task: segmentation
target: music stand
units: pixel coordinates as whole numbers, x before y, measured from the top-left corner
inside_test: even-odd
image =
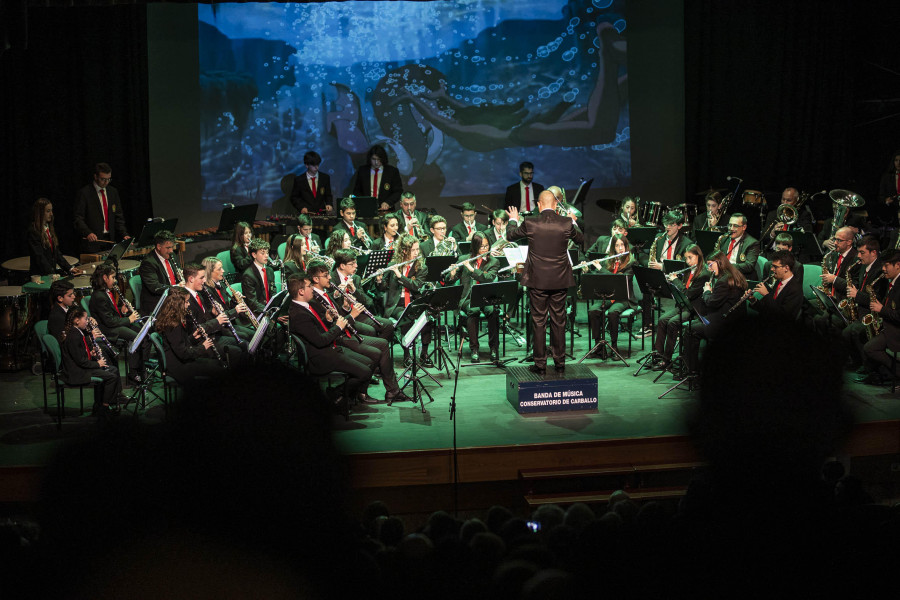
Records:
[[[618,300],[626,300],[632,296],[631,276],[624,274],[589,274],[582,276],[581,284],[582,288],[582,296],[587,299],[591,299],[603,301],[609,300],[612,304]],[[602,347],[612,352],[627,367],[628,363],[606,339],[605,326],[601,332],[601,338],[576,364],[581,363],[590,355]]]
[[[648,242],[651,242],[657,235],[659,233],[657,227],[632,227],[627,230],[628,234],[627,236],[631,245],[640,249]]]
[[[155,238],[157,233],[164,230],[174,233],[176,227],[178,222],[177,218],[173,219],[157,221],[151,220],[145,224],[136,242],[134,242],[136,247],[143,247],[155,245]]]
[[[425,258],[426,274],[425,281],[433,283],[439,286],[443,278],[442,274],[449,266],[457,262],[457,257],[453,256],[430,256]]]
[[[674,299],[680,307],[684,307],[692,313],[691,317],[688,321],[688,328],[687,335],[691,337],[692,333],[693,316],[696,315],[704,325],[709,325],[709,320],[699,313],[696,306],[687,298],[685,291],[671,284],[670,290]],[[686,373],[688,374],[660,395],[657,399],[661,399],[671,392],[678,388],[687,381],[688,384],[688,391],[694,391],[694,383],[698,376],[696,373]],[[679,359],[684,363],[683,357],[679,356]],[[682,349],[685,345],[682,341]],[[686,363],[683,368],[687,369]],[[659,378],[659,375],[654,381]]]
[[[439,370],[443,368],[449,379],[450,375],[448,364],[456,368],[441,342],[441,314],[448,311],[457,311],[462,297],[462,286],[455,285],[438,288],[419,299],[425,303],[432,319],[438,323],[438,331],[435,337],[434,360],[435,367]],[[449,345],[449,335],[445,327],[443,331],[447,336],[447,341]]]
[[[407,377],[407,382],[402,386],[401,391],[411,382],[413,383],[413,402],[419,402],[422,413],[425,413],[424,402],[422,396],[423,391],[429,398],[430,402],[435,401],[430,393],[421,382],[421,377],[417,375],[418,368],[417,353],[414,346],[421,332],[431,318],[428,312],[423,308],[422,312],[417,317],[408,331],[403,336],[401,340],[401,345],[412,355],[412,364],[400,377]],[[414,304],[410,304],[401,316],[402,318]],[[428,372],[422,369],[433,380],[440,385]],[[411,368],[411,375],[407,374]]]
[[[586,199],[587,194],[594,180],[593,178],[586,180],[586,181],[582,178],[580,185],[573,198],[570,204],[574,205],[578,203],[582,203],[583,209],[587,206],[584,203]],[[582,209],[582,216],[584,212]]]
[[[471,255],[471,241],[459,241],[457,244],[457,248],[460,255]]]
[[[815,286],[811,285],[809,286],[819,300],[826,308],[826,312],[829,313],[838,315],[843,322],[845,327],[850,323],[838,306],[838,302],[833,298]]]
[[[647,301],[651,307],[651,346],[653,346],[655,341],[656,325],[656,311],[660,307],[653,307],[654,301],[660,298],[671,298],[671,292],[665,274],[660,270],[635,265],[633,269],[639,288],[644,295],[650,297]],[[637,363],[643,363],[651,357],[653,353],[652,351],[638,360]]]
[[[818,239],[812,232],[790,232],[793,240],[792,245],[793,251],[799,256],[805,255],[811,257],[820,256],[824,254],[824,250],[820,244]]]
[[[371,252],[368,256],[368,260],[363,273],[363,280],[375,272],[387,267],[394,253],[393,249],[389,250],[382,250]]]
[[[689,328],[690,322],[693,318],[692,304],[686,295],[686,291],[676,285],[674,281],[669,281],[670,291],[676,306],[679,311],[678,318],[680,323],[685,312],[689,313]],[[678,359],[672,361],[673,369],[676,362],[681,366],[679,367],[682,371],[686,369],[684,358],[680,355]],[[649,360],[642,364],[634,375],[637,376],[644,367],[648,367],[653,361]],[[663,370],[654,378],[653,382],[656,383],[659,379],[667,371]],[[662,358],[662,356],[654,350],[651,354],[655,357]],[[680,336],[684,337],[683,329]],[[703,321],[708,324],[708,319]],[[684,346],[682,339],[682,349]]]
[[[134,238],[129,238],[119,242],[113,246],[104,261],[104,262],[112,264],[116,270],[116,274],[118,277],[118,265],[119,261],[133,243]]]
[[[149,392],[159,400],[163,400],[157,393],[152,390],[152,386],[156,379],[157,372],[164,358],[161,356],[157,364],[137,386],[132,389],[132,393],[121,410],[127,410],[128,404],[137,397],[140,396],[141,401],[135,408],[135,415],[137,410],[138,406],[146,407],[146,393]],[[130,354],[136,352],[143,341],[149,333],[151,328],[155,322],[157,315],[161,307],[171,288],[166,288],[163,292],[152,313],[147,317],[145,322],[138,334],[127,350]]]
[[[664,259],[662,263],[663,265],[663,272],[667,275],[673,272],[680,271],[688,267],[687,262],[682,260],[676,260]]]
[[[252,225],[255,220],[259,205],[256,203],[238,206],[230,205],[225,207],[221,213],[217,233],[224,233],[232,231],[238,222],[245,222]]]
[[[407,332],[409,331],[408,327],[412,327],[423,312],[427,311],[427,305],[422,298],[417,298],[408,305],[397,319],[395,325],[395,334],[400,335],[401,341],[405,335],[400,333],[407,326]],[[407,381],[403,387],[409,383],[409,375],[406,375],[413,369],[412,362],[398,378],[398,381],[406,377]],[[421,370],[427,375],[440,387],[443,385],[424,368]],[[414,361],[416,356],[412,356]]]
[[[703,256],[709,256],[714,249],[718,240],[724,233],[713,231],[699,230],[694,232],[696,238],[697,244],[705,255]]]
[[[282,309],[285,302],[288,298],[288,290],[282,290],[270,298],[264,309],[257,318],[259,326],[248,344],[248,351],[251,356],[255,354],[262,344],[265,334],[275,314]],[[275,308],[271,316],[268,314],[272,308]]]
[[[470,308],[483,308],[487,306],[493,306],[496,311],[500,311],[501,307],[507,307],[516,302],[519,288],[518,281],[501,281],[490,283],[472,285],[470,297]],[[503,369],[507,364],[516,359],[512,358],[501,360],[494,362],[488,362],[466,363],[461,366],[473,366],[488,365]],[[504,321],[504,328],[508,331],[510,326]]]
[[[355,196],[351,195],[348,198],[353,200],[356,210],[356,219],[369,218],[374,218],[379,216],[378,207],[380,203],[378,202],[377,198],[370,196]],[[337,201],[338,206],[343,198],[342,198]]]

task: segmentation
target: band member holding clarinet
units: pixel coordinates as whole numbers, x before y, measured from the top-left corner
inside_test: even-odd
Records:
[[[702,251],[695,243],[685,249],[684,258],[688,265],[688,269],[685,273],[679,274],[671,273],[668,277],[674,284],[682,289],[686,296],[701,315],[706,314],[706,306],[702,299],[704,288],[709,279],[710,275],[706,267]],[[650,369],[657,371],[662,371],[668,369],[672,363],[675,347],[682,330],[682,322],[694,316],[691,312],[683,310],[678,305],[658,318],[654,349],[657,355]]]
[[[202,264],[207,274],[206,285],[213,299],[222,305],[242,340],[249,341],[255,332],[256,326],[250,318],[249,309],[241,296],[237,297],[238,292],[229,286],[225,278],[224,267],[219,259],[213,256],[204,259]]]
[[[390,343],[393,339],[395,329],[392,320],[374,314],[376,307],[375,300],[362,288],[361,279],[356,273],[358,267],[356,254],[351,250],[340,250],[335,253],[335,266],[332,282],[341,292],[334,291],[331,295],[333,300],[341,307],[344,314],[348,313],[352,303],[361,302],[366,309],[355,322],[361,334],[370,336],[379,337]]]
[[[193,321],[202,325],[208,336],[212,338],[217,351],[230,367],[235,368],[244,362],[248,357],[245,351],[249,338],[242,338],[232,324],[231,319],[235,317],[236,311],[230,315],[224,306],[214,304],[215,299],[206,285],[207,279],[206,271],[201,264],[190,263],[185,266],[184,272],[185,278],[185,289],[189,292],[190,298],[188,305]]]
[[[195,377],[220,377],[225,373],[226,365],[218,354],[213,341],[197,323],[189,318],[191,297],[186,289],[176,286],[168,294],[158,314],[155,325],[162,338],[166,360],[166,373],[183,385],[190,383]]]
[[[752,305],[763,317],[785,319],[791,320],[797,318],[802,308],[804,298],[801,279],[794,276],[793,272],[795,261],[793,254],[788,251],[779,251],[773,255],[770,268],[774,284],[772,288],[767,287],[765,280],[756,285],[755,292],[761,295],[760,299]]]
[[[62,334],[62,365],[68,384],[88,384],[93,376],[102,379],[102,387],[99,394],[96,394],[92,415],[102,418],[121,401],[128,400],[122,396],[122,384],[116,365],[108,363],[100,348],[88,330],[88,317],[86,312],[81,306],[73,305],[67,312],[65,325]]]

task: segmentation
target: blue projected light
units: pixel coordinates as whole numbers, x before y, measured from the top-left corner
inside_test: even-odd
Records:
[[[631,181],[624,0],[506,0],[471,0],[467,1],[397,2],[254,3],[198,5],[200,80],[202,102],[201,157],[205,210],[215,209],[223,202],[257,201],[267,206],[282,195],[281,177],[303,171],[302,156],[311,149],[323,156],[321,169],[331,175],[336,196],[347,192],[355,167],[363,163],[367,149],[381,143],[403,176],[404,188],[426,197],[450,197],[501,193],[516,177],[517,165],[525,159],[536,163],[536,182],[574,187],[581,177],[595,177],[594,188],[627,187]]]

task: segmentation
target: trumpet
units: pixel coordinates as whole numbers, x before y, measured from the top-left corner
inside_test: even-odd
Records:
[[[98,354],[98,358],[101,356],[99,352],[99,347],[96,342],[96,338],[99,338],[109,350],[114,358],[118,358],[118,353],[114,347],[100,329],[98,324],[95,318],[89,316],[88,322],[90,326],[94,345],[96,346],[95,350]]]
[[[363,247],[364,250],[369,251],[372,241],[366,230],[365,226],[359,226],[358,229],[357,239]]]
[[[242,294],[230,286],[227,281],[223,279],[226,287],[232,295],[237,301],[239,305],[242,304],[248,309],[246,313],[254,328],[259,328],[259,322],[258,320],[245,302]]]
[[[361,286],[366,284],[370,281],[392,269],[394,267],[401,267],[416,261],[418,260],[418,257],[400,263],[389,265],[386,267],[377,270],[361,281]]]
[[[208,286],[204,285],[203,288],[206,295],[211,304],[216,311],[221,314],[225,314],[228,319],[225,325],[229,330],[237,341],[239,345],[243,345],[244,341],[239,336],[230,318],[227,314],[223,306],[217,301],[214,298],[209,290]]]
[[[426,241],[430,237],[425,231],[415,214],[415,213],[410,214],[402,213],[404,217],[407,216],[412,217],[412,223],[413,235],[418,238],[420,242]]]

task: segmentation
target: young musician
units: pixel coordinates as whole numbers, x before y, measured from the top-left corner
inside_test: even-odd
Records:
[[[421,255],[427,257],[433,255],[438,248],[441,248],[441,255],[445,256],[457,254],[455,240],[448,240],[447,231],[447,223],[445,217],[438,215],[434,215],[428,220],[431,236],[426,240],[421,242],[420,249]]]
[[[155,248],[143,260],[139,268],[139,274],[142,284],[142,288],[139,309],[149,315],[153,312],[164,290],[168,287],[178,285],[181,275],[174,262],[172,256],[175,246],[175,236],[170,231],[162,230],[155,234]]]
[[[882,324],[880,332],[865,344],[864,351],[867,366],[871,373],[864,379],[864,383],[879,384],[883,381],[882,373],[890,376],[891,358],[886,351],[887,347],[896,348],[900,347],[900,286],[897,281],[900,276],[900,251],[892,250],[885,253],[883,257],[882,270],[887,282],[887,290],[880,296],[870,299],[869,307],[872,313],[880,317]]]
[[[458,241],[470,241],[473,235],[478,232],[486,230],[488,226],[476,222],[476,215],[475,206],[470,202],[464,202],[461,207],[462,222],[454,226],[450,231],[450,235]]]
[[[232,245],[230,251],[230,257],[236,273],[243,273],[250,265],[252,260],[249,254],[249,247],[253,239],[253,234],[252,229],[248,223],[244,222],[237,222],[235,226],[232,239]]]
[[[693,231],[719,231],[724,229],[722,221],[722,197],[720,193],[716,191],[711,191],[705,197],[706,212],[696,216],[693,223]]]
[[[183,385],[189,383],[196,377],[221,377],[225,372],[225,365],[216,358],[212,337],[204,338],[196,323],[188,320],[190,295],[186,289],[177,286],[169,292],[158,314],[155,325],[162,338],[166,360],[166,373]]]
[[[322,246],[321,240],[317,234],[313,233],[313,226],[312,221],[309,216],[305,214],[298,215],[298,232],[304,239],[304,248],[307,252],[320,253]]]
[[[206,284],[213,299],[221,305],[226,311],[241,339],[249,342],[256,330],[248,317],[249,311],[246,303],[240,302],[228,288],[222,263],[214,256],[204,258],[202,265],[207,275]],[[236,316],[240,320],[235,320]]]
[[[367,153],[366,163],[357,168],[353,194],[357,196],[369,196],[377,198],[381,210],[393,210],[403,191],[403,183],[399,170],[394,166],[389,164],[387,153],[384,147],[380,145],[373,145]]]
[[[343,231],[348,233],[352,244],[356,245],[361,248],[366,247],[366,242],[370,243],[365,223],[360,223],[356,222],[356,208],[355,203],[352,198],[344,198],[340,204],[339,211],[341,219],[333,228],[332,235],[337,232]],[[332,248],[331,242],[328,250]]]
[[[51,283],[49,293],[51,300],[51,305],[48,317],[48,332],[62,342],[62,333],[65,326],[67,314],[75,302],[76,298],[73,284],[68,280],[58,280]]]
[[[137,321],[139,314],[128,307],[123,292],[119,289],[115,279],[116,275],[114,267],[106,264],[98,265],[91,277],[93,292],[90,297],[89,306],[91,314],[96,320],[101,331],[113,344],[121,339],[127,341],[129,347],[140,331],[141,326]],[[135,354],[128,352],[126,357],[127,379],[136,384],[142,383],[147,375],[145,365],[151,354],[150,340],[145,338]]]
[[[352,249],[352,239],[346,230],[335,228],[327,240],[326,243],[327,248],[324,255],[330,258],[334,257],[335,252],[342,249]]]
[[[865,364],[863,348],[868,339],[866,328],[861,320],[871,313],[869,306],[873,297],[883,297],[888,285],[882,269],[882,262],[879,257],[880,245],[875,236],[864,236],[857,247],[858,267],[850,270],[846,293],[848,301],[854,304],[857,316],[842,331],[843,340],[851,359],[851,364],[859,376],[856,382],[862,382],[870,372]]]
[[[492,248],[499,239],[507,239],[507,230],[510,217],[506,210],[499,209],[492,212],[492,225],[487,231],[487,238]]]
[[[679,211],[670,211],[664,216],[663,221],[665,232],[658,235],[651,244],[652,252],[648,260],[648,267],[659,270],[663,269],[663,260],[683,260],[684,251],[692,242],[682,231],[684,223],[684,215]]]
[[[88,331],[88,319],[86,311],[81,306],[72,306],[66,316],[66,322],[61,337],[62,365],[67,381],[72,384],[80,384],[89,383],[92,377],[100,378],[104,383],[96,396],[91,416],[103,417],[112,407],[127,399],[122,396],[122,386],[116,365],[109,365]]]
[[[490,254],[490,244],[483,232],[477,232],[471,237],[472,249],[469,255],[460,256],[460,261],[486,254],[483,258],[467,262],[450,272],[447,284],[459,280],[463,288],[460,304],[460,314],[466,321],[468,344],[472,362],[479,362],[480,343],[478,334],[479,328],[479,316],[484,315],[488,324],[488,344],[491,362],[499,362],[499,312],[495,306],[472,307],[470,303],[472,290],[474,285],[496,281],[499,267],[499,260]]]
[[[378,287],[384,294],[385,316],[397,320],[409,304],[421,296],[421,288],[425,281],[427,273],[424,259],[419,254],[419,242],[413,235],[402,235],[391,261],[392,268],[383,276],[377,276],[376,281]],[[420,361],[422,365],[430,368],[434,365],[426,353],[431,340],[432,326],[430,322],[423,329],[421,333],[421,357]],[[404,351],[405,360],[409,359],[408,352]],[[413,261],[402,266],[398,265],[409,261]]]
[[[293,274],[297,274],[305,271],[308,238],[300,234],[292,234],[286,239],[285,252],[282,270],[283,277],[288,277]],[[317,249],[319,247],[313,246]]]
[[[802,280],[794,275],[793,271],[795,264],[794,256],[788,251],[780,251],[773,256],[770,266],[770,270],[775,282],[774,288],[768,288],[762,280],[756,287],[754,291],[762,296],[753,306],[763,317],[792,320],[797,318],[801,310],[804,300]]]
[[[393,322],[389,319],[375,315],[377,309],[375,299],[362,288],[361,279],[357,272],[358,264],[355,252],[347,249],[336,251],[334,274],[331,280],[338,288],[350,294],[370,312],[374,318],[374,322],[364,313],[357,320],[358,328],[361,334],[382,338],[389,343],[393,340],[394,328]],[[332,293],[331,298],[348,312],[349,308],[336,293]]]
[[[270,246],[268,242],[257,238],[252,241],[249,248],[249,252],[252,259],[251,265],[244,270],[241,277],[242,291],[248,308],[256,315],[260,315],[271,298],[277,293],[274,271],[268,264]]]
[[[633,198],[626,196],[622,201],[618,212],[617,219],[623,221],[626,227],[633,227],[638,226],[637,204]]]
[[[294,207],[302,214],[309,212],[321,213],[325,212],[330,213],[333,209],[333,201],[331,189],[330,178],[328,174],[319,172],[319,167],[322,161],[321,157],[316,151],[309,151],[304,156],[305,173],[295,176],[290,196],[290,200]]]
[[[665,370],[671,365],[675,348],[682,328],[682,322],[692,317],[692,313],[676,306],[658,318],[654,349],[658,355],[651,368],[657,371]],[[678,275],[671,274],[667,277],[673,284],[682,289],[687,297],[702,316],[706,311],[706,305],[702,301],[702,296],[705,285],[709,280],[709,273],[706,269],[702,250],[695,244],[691,244],[685,251],[684,258],[690,269],[680,279]]]
[[[389,250],[393,249],[399,238],[399,219],[396,214],[388,213],[381,217],[380,224],[381,236],[372,242],[371,250],[375,251],[382,250]]]
[[[29,247],[30,261],[29,275],[48,275],[56,273],[67,276],[75,276],[81,274],[81,270],[73,267],[68,264],[61,251],[58,239],[53,222],[53,204],[46,198],[39,198],[34,204],[32,212],[33,218],[27,233],[27,242]]]
[[[598,253],[608,255],[616,254],[613,250],[613,243],[615,240],[615,236],[627,236],[627,229],[626,222],[621,219],[615,219],[612,224],[610,236],[600,236],[592,246],[588,250],[588,254],[593,253]]]
[[[190,298],[188,305],[194,323],[199,323],[212,339],[219,354],[232,369],[246,360],[245,347],[250,338],[241,338],[236,329],[232,330],[233,326],[230,319],[236,315],[236,311],[230,315],[223,305],[221,310],[213,304],[214,298],[206,285],[207,277],[206,272],[202,265],[190,263],[184,268],[185,284],[184,288],[189,292]]]
[[[635,294],[628,298],[615,300],[610,306],[607,301],[601,301],[599,309],[590,310],[587,315],[593,339],[598,341],[604,338],[604,322],[607,322],[610,336],[610,343],[615,350],[621,353],[617,345],[618,334],[621,315],[626,309],[636,307],[638,300]],[[627,253],[625,256],[621,256],[614,259],[593,261],[600,264],[605,272],[612,274],[623,274],[630,278],[632,277],[633,258],[631,253],[632,247],[625,236],[614,235],[613,255]],[[632,286],[632,294],[638,291],[636,287]]]

